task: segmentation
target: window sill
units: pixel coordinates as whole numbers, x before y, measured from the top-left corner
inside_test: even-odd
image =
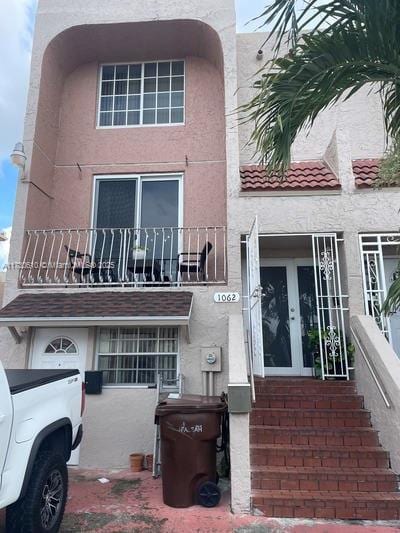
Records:
[[[187,123],[183,122],[182,123],[162,124],[143,124],[131,125],[109,126],[104,126],[96,125],[96,130],[113,130],[126,129],[149,128],[160,128],[181,127],[187,125],[185,124]]]

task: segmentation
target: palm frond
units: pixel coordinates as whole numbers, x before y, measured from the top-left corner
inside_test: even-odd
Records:
[[[387,297],[381,309],[384,315],[388,316],[389,315],[396,312],[400,307],[400,277],[393,282],[388,291]]]
[[[255,128],[251,138],[268,170],[284,172],[290,164],[290,148],[296,136],[302,128],[311,127],[319,113],[342,98],[347,99],[365,85],[374,84],[381,93],[385,114],[387,134],[397,137],[400,133],[400,61],[399,44],[400,8],[394,0],[332,0],[316,7],[314,0],[310,0],[309,5],[320,14],[331,15],[333,23],[329,28],[304,34],[292,53],[284,57],[276,57],[267,64],[261,78],[255,83],[256,95],[249,103],[241,107],[242,120],[254,122]],[[275,2],[282,9],[285,2]]]

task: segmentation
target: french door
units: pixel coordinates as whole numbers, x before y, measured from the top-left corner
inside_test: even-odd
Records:
[[[314,267],[312,259],[271,259],[261,260],[260,269],[261,283],[263,295],[261,302],[265,375],[283,375],[306,376],[312,374],[313,359],[308,339],[308,332],[318,327],[318,320],[316,300]]]

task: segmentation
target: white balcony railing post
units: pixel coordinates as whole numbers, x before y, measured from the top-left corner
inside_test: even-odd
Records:
[[[226,227],[205,227],[111,228],[104,228],[29,230],[26,233],[25,246],[19,279],[22,287],[71,287],[122,286],[141,287],[150,286],[165,287],[202,284],[225,284],[227,271],[226,258]]]

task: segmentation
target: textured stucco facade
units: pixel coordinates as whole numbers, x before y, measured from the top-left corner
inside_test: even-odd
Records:
[[[341,237],[342,278],[349,298],[350,315],[364,312],[361,264],[358,236],[360,232],[385,232],[398,230],[399,189],[357,191],[352,170],[352,159],[381,157],[385,147],[382,114],[378,96],[366,90],[324,112],[318,119],[310,132],[300,134],[293,148],[293,160],[323,159],[339,180],[342,188],[338,191],[302,192],[241,193],[239,165],[258,161],[253,148],[247,144],[251,131],[251,124],[239,126],[235,109],[251,98],[253,77],[262,64],[255,57],[266,36],[262,34],[237,34],[234,0],[198,0],[189,2],[132,0],[69,0],[40,0],[35,32],[30,88],[24,138],[27,155],[27,180],[19,181],[9,263],[21,261],[25,229],[90,227],[94,175],[107,175],[180,172],[184,175],[183,216],[185,226],[227,225],[227,284],[221,290],[236,291],[245,297],[245,267],[241,252],[241,238],[248,233],[256,214],[261,234],[303,234],[337,232]],[[186,66],[186,118],[184,126],[102,129],[96,128],[96,116],[99,66],[102,62],[149,61],[184,57]],[[106,388],[100,397],[88,397],[85,418],[85,438],[81,451],[81,466],[123,467],[127,465],[129,453],[152,451],[155,392],[149,388]],[[216,375],[215,390],[217,394],[227,390],[228,383],[248,383],[242,311],[247,302],[216,304],[212,298],[218,287],[202,285],[189,288],[195,294],[189,336],[180,331],[179,370],[185,377],[185,391],[191,393],[202,393],[201,347],[217,346],[222,348],[222,372]],[[231,414],[232,509],[238,512],[250,510],[249,414]],[[7,330],[0,327],[0,353],[6,367],[28,367],[31,360],[31,331],[23,332],[22,342],[16,345]],[[18,270],[8,271],[4,297],[5,304],[19,294]],[[95,370],[96,330],[91,328],[85,368]],[[296,257],[304,251],[295,245],[292,250],[274,250],[275,257]],[[264,47],[264,60],[272,55],[268,42]]]
[[[380,332],[372,317],[360,316],[354,316],[351,321],[352,329],[356,337],[356,358],[355,373],[358,392],[363,395],[366,408],[371,411],[373,425],[379,432],[381,445],[390,452],[391,464],[395,472],[400,472],[400,419],[398,415],[400,404],[400,392],[399,388],[400,378],[400,360]]]

